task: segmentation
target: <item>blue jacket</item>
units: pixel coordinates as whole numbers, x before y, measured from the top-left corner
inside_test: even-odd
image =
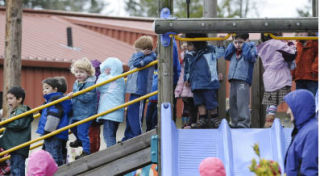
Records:
[[[94,89],[90,91],[72,98],[72,112],[71,122],[75,121],[82,120],[95,114],[96,114],[97,110],[97,96],[96,89]],[[78,84],[80,83],[76,80],[73,86],[73,91],[74,93],[89,87],[95,84],[96,77],[94,76],[87,78],[87,79],[84,83]]]
[[[124,78],[120,78],[115,81],[112,82],[104,85],[97,88],[97,90],[100,94],[99,104],[98,109],[98,113],[101,113],[106,111],[117,106],[124,104],[125,98],[125,83]],[[123,73],[123,68],[122,64],[120,60],[116,58],[109,58],[103,62],[100,66],[101,73],[96,83],[100,83],[112,78]],[[98,121],[101,120],[109,120],[119,122],[123,122],[124,110],[124,108],[118,110],[103,116],[98,117]],[[111,68],[110,74],[106,75],[105,71],[107,68]]]
[[[156,69],[155,68],[153,76],[152,87],[151,92],[157,91],[158,89],[158,70]],[[149,98],[150,101],[157,101],[158,99],[158,94],[155,95]]]
[[[191,62],[186,66],[184,67],[189,67],[190,68],[185,70],[185,75],[189,75],[190,78],[187,80],[191,83],[191,87],[192,91],[199,89],[218,89],[219,87],[219,82],[217,70],[217,61],[222,55],[223,57],[224,49],[223,47],[219,48],[214,46],[207,45],[209,46],[204,49],[200,50],[195,53],[194,56],[190,55],[185,55],[188,57],[192,57]]]
[[[152,84],[152,79],[154,68],[154,66],[147,68],[134,73],[129,75],[127,79],[127,82],[126,93],[141,95],[141,96],[150,93]],[[128,65],[130,68],[130,70],[137,68],[143,67],[144,66],[155,60],[156,60],[156,55],[153,51],[151,54],[145,56],[144,53],[139,51],[139,52],[134,53],[130,59]]]
[[[61,111],[61,106],[62,108],[63,113],[58,126],[57,129],[59,129],[68,125],[69,123],[68,115],[70,114],[72,107],[71,102],[70,100],[66,100],[60,103],[46,108],[42,110],[41,115],[39,122],[37,131],[36,132],[41,135],[43,135],[46,133],[44,129],[45,125],[46,125],[47,119],[48,114],[52,113],[56,113],[59,111]],[[45,104],[46,104],[63,97],[63,93],[59,92],[54,92],[56,93],[52,93],[45,95],[44,94]],[[68,130],[66,130],[56,135],[59,139],[68,140]]]
[[[318,175],[318,122],[315,116],[315,104],[314,97],[312,93],[306,90],[301,89],[292,92],[285,96],[284,99],[289,106],[292,111],[294,118],[294,129],[292,133],[292,140],[290,145],[287,151],[285,162],[285,171],[288,176],[305,175],[305,176]]]
[[[239,59],[236,58],[236,48],[235,48],[233,43],[230,43],[226,50],[225,55],[225,59],[230,61],[229,71],[228,80],[241,80],[247,82],[250,86],[252,82],[252,77],[254,64],[256,60],[257,54],[256,48],[254,42],[245,42],[242,47],[242,51],[241,55]]]

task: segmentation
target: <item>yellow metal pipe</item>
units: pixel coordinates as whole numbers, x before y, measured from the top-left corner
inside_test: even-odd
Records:
[[[40,115],[42,114],[38,113],[34,115],[33,118],[37,118],[41,116]],[[4,127],[0,129],[0,133],[1,133],[6,129]]]
[[[29,150],[32,150],[41,146],[43,146],[44,143],[39,143],[39,144],[32,146],[31,146]],[[0,163],[6,160],[11,158],[11,155],[8,156],[0,159]],[[69,131],[69,135],[70,134],[73,132]]]
[[[278,40],[318,40],[318,37],[316,36],[311,36],[301,37],[303,36],[299,37],[300,36],[296,37],[288,37],[276,36],[271,33],[265,33],[265,35],[268,35],[272,38]]]
[[[20,118],[21,118],[32,113],[37,112],[43,109],[61,102],[84,93],[85,93],[105,84],[109,83],[118,79],[126,76],[135,72],[139,71],[157,64],[159,60],[155,60],[144,67],[134,69],[127,72],[114,77],[110,79],[105,81],[82,90],[74,93],[72,96],[73,97],[66,96],[54,101],[44,105],[42,105],[29,111],[23,113],[8,119],[0,122],[0,126],[1,126],[8,123]]]
[[[2,156],[6,154],[14,151],[32,144],[39,141],[53,136],[64,131],[74,127],[78,125],[82,124],[95,119],[98,117],[102,116],[115,111],[119,109],[123,108],[140,101],[148,98],[157,94],[158,92],[159,91],[155,91],[153,92],[148,94],[131,101],[128,102],[113,108],[106,111],[89,117],[85,119],[74,123],[59,129],[52,132],[48,134],[42,136],[38,138],[24,143],[9,149],[0,153],[0,156]]]
[[[194,38],[184,38],[177,36],[179,35],[174,35],[175,39],[179,40],[180,41],[219,41],[226,40],[233,34],[228,34],[224,37],[210,37]]]

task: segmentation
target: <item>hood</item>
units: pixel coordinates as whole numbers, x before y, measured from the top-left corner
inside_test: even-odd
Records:
[[[37,151],[32,153],[28,159],[27,175],[30,176],[42,176],[44,175],[49,176],[53,176],[58,169],[58,167],[51,155],[47,152],[43,150],[39,150]]]
[[[106,76],[105,71],[108,67],[109,68],[111,69],[110,73],[111,74],[107,76],[116,76],[120,74],[122,74],[123,70],[122,62],[117,58],[113,57],[110,57],[108,58],[100,65],[100,69],[101,75]]]
[[[291,92],[284,97],[284,100],[289,106],[292,111],[294,118],[294,124],[297,129],[300,129],[303,125],[305,123],[310,120],[310,119],[315,117],[315,100],[313,95],[310,91],[302,89],[300,89],[295,91]]]
[[[44,96],[45,100],[46,98],[46,102],[50,101],[54,101],[63,97],[64,97],[63,93],[61,92],[54,92],[56,93],[52,93],[45,95]],[[71,100],[69,99],[67,100],[66,100],[60,103],[63,107],[64,112],[67,114],[71,111],[72,105]]]

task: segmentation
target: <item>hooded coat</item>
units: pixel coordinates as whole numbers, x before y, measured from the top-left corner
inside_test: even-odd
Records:
[[[285,160],[285,171],[288,176],[306,175],[304,176],[318,175],[318,122],[315,116],[315,104],[314,97],[312,93],[306,90],[301,89],[290,93],[284,97],[285,102],[287,103],[292,111],[294,118],[294,129],[292,133],[292,140],[287,152]]]
[[[98,108],[98,113],[104,112],[119,105],[124,104],[125,96],[125,83],[124,78],[120,78],[115,81],[112,82],[104,85],[97,88],[97,90],[100,94],[100,98]],[[100,69],[101,73],[96,83],[100,83],[118,75],[122,74],[123,70],[123,68],[122,64],[120,60],[116,58],[109,58],[103,62],[100,66]],[[98,117],[98,121],[101,120],[110,120],[118,122],[123,122],[124,110],[124,108],[122,108],[118,110],[103,116]],[[105,70],[110,67],[110,74],[106,75]]]

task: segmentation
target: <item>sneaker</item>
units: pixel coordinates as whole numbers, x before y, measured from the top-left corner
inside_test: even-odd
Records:
[[[82,154],[75,157],[75,160],[79,159],[85,156],[89,155],[91,155],[83,151]]]
[[[198,129],[204,129],[208,128],[208,119],[206,118],[200,118],[198,123],[191,124],[191,128]]]
[[[217,117],[213,118],[211,118],[209,122],[209,128],[219,128],[220,122],[221,124],[222,119],[221,119]]]
[[[75,140],[74,142],[70,142],[69,146],[73,148],[76,148],[82,146],[82,144],[80,140]]]

